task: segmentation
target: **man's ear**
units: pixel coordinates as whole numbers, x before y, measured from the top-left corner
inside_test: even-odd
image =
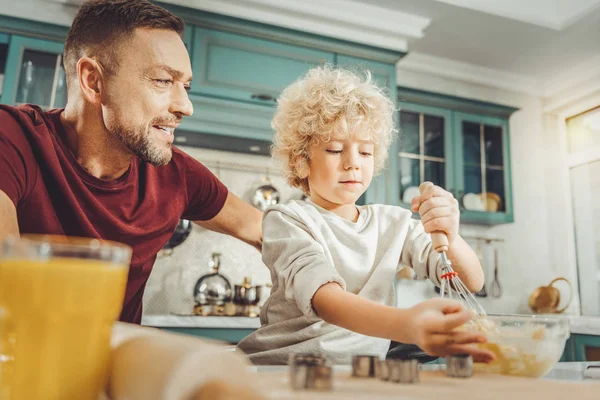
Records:
[[[87,57],[83,57],[78,60],[77,67],[78,81],[81,92],[86,101],[93,104],[100,104],[101,102],[104,78],[105,75],[102,67],[98,61],[92,58]]]

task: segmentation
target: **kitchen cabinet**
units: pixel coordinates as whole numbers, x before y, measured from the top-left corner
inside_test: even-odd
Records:
[[[510,142],[508,118],[517,109],[495,105],[400,88],[398,97],[400,129],[399,140],[390,149],[390,159],[395,161],[396,165],[390,164],[391,181],[390,190],[395,195],[390,199],[390,203],[409,208],[411,198],[418,194],[419,183],[427,180],[448,190],[459,200],[462,222],[486,225],[514,222],[511,183]]]
[[[472,222],[491,223],[489,224],[514,222],[512,199],[508,124],[508,120],[459,112],[454,114],[456,177],[455,186],[458,191],[458,197],[462,199],[463,208],[468,208],[465,199],[469,196],[478,196],[482,210],[466,210],[461,218]]]
[[[210,96],[272,106],[281,91],[312,67],[334,62],[334,53],[227,32],[197,27],[194,34],[193,57],[193,65],[194,79],[191,92]]]
[[[574,361],[580,361],[584,362],[589,361],[600,361],[600,336],[593,335],[577,334],[573,334],[571,340],[572,338],[572,346],[574,357]]]
[[[229,328],[194,328],[190,327],[186,328],[182,327],[162,327],[158,329],[170,332],[190,335],[207,339],[218,340],[232,344],[236,344],[244,338],[252,333],[256,329],[250,328],[239,328],[235,329]]]
[[[6,104],[19,104],[30,103],[37,104],[46,109],[61,107],[65,105],[67,97],[65,73],[62,64],[63,43],[59,41],[44,40],[15,35],[11,35],[9,43],[3,89],[0,102]]]
[[[418,193],[418,187],[421,182],[429,181],[452,192],[455,187],[454,182],[455,178],[453,154],[453,141],[451,124],[452,118],[450,111],[439,108],[408,103],[402,105],[399,113],[400,129],[400,137],[394,152],[389,156],[396,161],[397,168],[395,170],[397,177],[393,182],[394,203],[410,208],[410,201],[414,195]]]

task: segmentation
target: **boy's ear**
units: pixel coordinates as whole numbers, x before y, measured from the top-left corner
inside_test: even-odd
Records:
[[[297,174],[300,179],[303,179],[308,178],[309,174],[309,170],[308,163],[304,160],[300,163],[299,164],[297,170]]]

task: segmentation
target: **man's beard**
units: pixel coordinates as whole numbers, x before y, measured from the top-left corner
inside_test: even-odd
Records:
[[[155,166],[163,166],[169,163],[172,157],[172,149],[170,143],[165,143],[163,146],[153,142],[151,138],[151,132],[147,131],[141,131],[133,132],[128,130],[118,128],[115,132],[120,141],[134,154],[143,160]]]

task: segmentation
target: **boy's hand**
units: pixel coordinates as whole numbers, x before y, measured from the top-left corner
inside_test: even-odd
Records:
[[[408,310],[408,321],[403,322],[411,327],[412,342],[431,355],[443,357],[454,354],[471,354],[475,362],[492,362],[495,357],[493,352],[479,348],[476,344],[487,342],[484,334],[480,332],[466,332],[455,329],[472,319],[473,314],[464,308],[460,302],[446,299],[436,298],[422,302]]]
[[[433,185],[427,188],[423,194],[413,198],[411,202],[411,208],[413,212],[419,212],[426,233],[439,232],[444,232],[447,236],[450,245],[458,235],[460,214],[458,201],[454,198],[452,194],[438,186]]]

